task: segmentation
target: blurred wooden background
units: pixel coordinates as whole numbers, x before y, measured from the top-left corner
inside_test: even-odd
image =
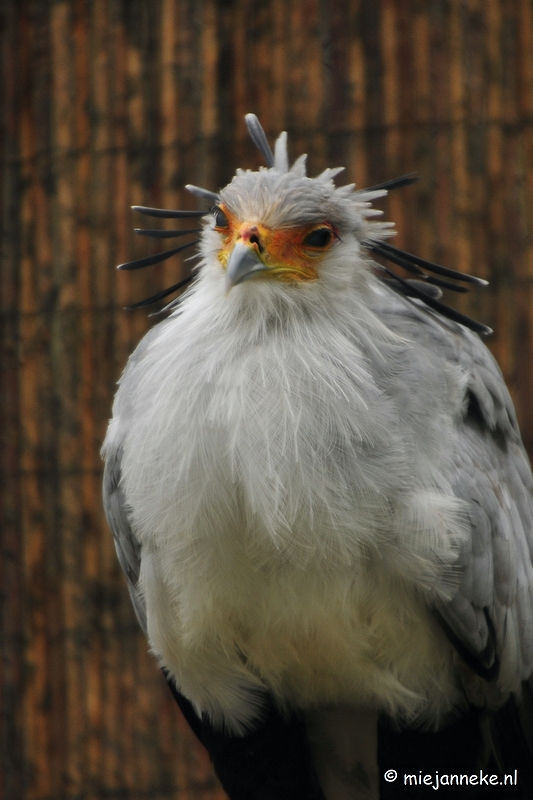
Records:
[[[527,443],[533,445],[532,369],[533,329],[533,0],[112,0],[4,0],[0,5],[1,67],[1,194],[2,468],[0,794],[5,800],[221,799],[207,759],[184,725],[134,620],[101,508],[99,455],[115,385],[130,351],[151,323],[144,311],[125,313],[122,307],[176,281],[181,269],[178,259],[139,275],[117,274],[114,265],[157,249],[145,241],[133,241],[132,228],[142,222],[129,211],[130,204],[196,207],[181,187],[189,181],[216,190],[230,178],[236,166],[255,167],[260,161],[245,133],[244,113],[256,111],[272,139],[282,128],[289,131],[292,156],[308,151],[311,174],[341,163],[360,187],[416,170],[420,183],[396,193],[382,206],[398,226],[397,244],[426,257],[491,279],[491,287],[460,302],[496,330],[490,342],[512,390]]]

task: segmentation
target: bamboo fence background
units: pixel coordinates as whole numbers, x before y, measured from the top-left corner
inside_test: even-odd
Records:
[[[491,279],[491,287],[460,302],[497,331],[490,341],[515,398],[527,445],[533,446],[532,370],[533,318],[533,0],[62,0],[4,0],[0,6],[1,66],[1,277],[2,547],[1,551],[0,796],[7,800],[222,799],[205,755],[186,728],[136,626],[101,509],[99,455],[115,385],[129,353],[150,323],[145,312],[124,313],[123,306],[177,280],[180,262],[172,261],[143,275],[117,274],[114,265],[151,251],[145,241],[133,241],[131,204],[194,207],[194,200],[179,188],[189,181],[215,190],[230,178],[236,166],[256,166],[260,161],[245,133],[244,113],[257,112],[270,137],[287,128],[293,156],[308,151],[312,174],[342,163],[360,187],[417,170],[419,184],[396,193],[382,206],[398,226],[397,244],[426,257]]]

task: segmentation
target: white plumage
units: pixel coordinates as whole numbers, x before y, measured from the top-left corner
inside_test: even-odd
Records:
[[[181,691],[213,724],[239,736],[260,723],[265,691],[281,711],[307,711],[311,730],[326,708],[363,708],[413,726],[438,730],[471,701],[501,705],[533,671],[533,598],[531,476],[516,426],[512,405],[498,369],[475,333],[396,293],[377,276],[361,243],[384,241],[392,226],[375,221],[370,202],[385,191],[355,192],[352,187],[334,188],[335,169],[309,180],[302,158],[289,172],[285,135],[276,143],[274,167],[257,172],[241,171],[219,195],[225,218],[237,221],[233,238],[210,217],[203,230],[199,276],[167,320],[153,328],[131,358],[120,384],[103,452],[107,460],[107,509],[138,613],[153,651]],[[337,239],[308,256],[317,278],[284,280],[268,275],[262,230],[286,233],[329,223]],[[241,278],[227,291],[234,240],[253,255],[259,274]],[[488,669],[499,660],[499,675],[488,681],[465,664],[448,635],[449,631]],[[258,225],[256,238],[239,238],[238,224]]]

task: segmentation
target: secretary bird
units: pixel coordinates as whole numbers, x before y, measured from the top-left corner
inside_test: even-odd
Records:
[[[421,259],[390,244],[393,229],[371,205],[389,192],[414,181],[410,175],[367,189],[334,185],[340,167],[308,178],[303,155],[289,166],[286,132],[279,136],[273,153],[257,117],[247,115],[248,130],[268,164],[257,171],[240,170],[220,193],[188,186],[206,209],[197,212],[133,207],[151,218],[203,220],[201,229],[137,231],[161,239],[194,234],[196,238],[163,253],[120,265],[122,269],[143,268],[197,244],[199,261],[190,276],[136,306],[152,303],[190,283],[188,289],[165,307],[170,316],[149,331],[130,358],[120,383],[105,443],[104,506],[140,625],[189,724],[207,749],[230,800],[346,800],[430,797],[533,797],[531,675],[533,671],[533,522],[532,477],[509,394],[494,360],[480,339],[491,330],[442,303],[442,288],[462,291],[486,281]]]

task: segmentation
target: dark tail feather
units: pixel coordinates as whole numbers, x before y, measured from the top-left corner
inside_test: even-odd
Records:
[[[378,726],[378,762],[380,774],[380,800],[406,800],[436,798],[474,798],[477,794],[476,789],[463,791],[455,786],[448,791],[444,785],[434,790],[437,775],[464,774],[470,775],[482,766],[484,747],[480,725],[483,712],[473,707],[468,713],[437,733],[396,727],[384,718]],[[394,777],[391,772],[396,773],[395,780],[387,780],[386,776]],[[424,776],[431,776],[431,785],[428,777],[424,785]]]
[[[380,722],[378,738],[378,759],[381,776],[380,800],[404,800],[438,798],[481,800],[486,797],[495,800],[531,800],[533,796],[533,696],[529,685],[519,703],[512,696],[504,707],[495,712],[471,707],[468,712],[438,732],[428,732],[395,728],[384,719]],[[392,770],[396,772],[396,780],[388,782],[384,776]],[[469,782],[473,775],[475,783]]]
[[[198,717],[192,705],[178,690],[167,672],[162,670],[172,693],[186,720],[197,737],[207,749],[217,775],[230,800],[325,800],[312,766],[310,750],[303,720],[295,714],[286,720],[270,702],[265,694],[265,711],[263,719],[253,731],[241,737],[231,736],[212,727],[206,719]]]
[[[488,714],[488,731],[498,772],[502,775],[509,775],[512,779],[517,778],[517,787],[514,795],[509,789],[508,797],[533,798],[533,688],[530,682],[523,684],[522,695],[518,700],[512,695],[508,701],[501,709]]]

